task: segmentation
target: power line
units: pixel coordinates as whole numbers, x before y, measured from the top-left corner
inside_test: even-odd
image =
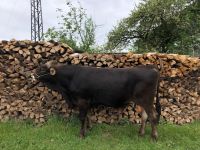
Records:
[[[42,11],[41,0],[31,0],[31,40],[35,41],[39,41],[43,39],[43,24]]]

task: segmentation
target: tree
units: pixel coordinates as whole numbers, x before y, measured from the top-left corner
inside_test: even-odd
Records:
[[[180,16],[181,24],[179,32],[181,38],[176,40],[172,46],[170,48],[175,52],[180,53],[180,51],[194,56],[195,55],[200,55],[200,1],[196,0],[192,1],[191,1],[190,5],[185,8],[180,14]]]
[[[66,6],[67,4],[67,11],[60,9],[56,10],[61,13],[60,17],[62,21],[59,24],[59,28],[54,28],[56,27],[49,28],[46,34],[45,33],[45,38],[48,40],[53,40],[61,42],[66,43],[75,50],[82,51],[89,51],[95,50],[91,47],[95,45],[95,32],[96,26],[91,17],[88,17],[85,10],[81,7],[80,3],[77,4],[80,6],[75,6],[70,2],[72,1],[67,1]]]
[[[124,47],[130,47],[135,50],[139,52],[151,51],[155,51],[167,53],[167,52],[188,53],[188,51],[184,50],[185,46],[186,46],[184,40],[191,44],[194,39],[198,40],[199,38],[200,21],[199,4],[199,0],[165,0],[167,1],[159,0],[143,0],[140,4],[136,9],[132,11],[129,17],[123,19],[108,35],[108,39],[107,48],[114,49]],[[180,49],[178,48],[183,47]]]

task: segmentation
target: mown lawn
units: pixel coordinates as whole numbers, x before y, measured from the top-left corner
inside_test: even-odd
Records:
[[[79,139],[78,134],[80,125],[78,120],[73,118],[65,121],[59,118],[53,117],[46,123],[42,127],[36,126],[29,122],[20,122],[10,121],[6,123],[0,123],[0,150],[200,150],[200,122],[196,122],[192,124],[189,124],[181,126],[169,124],[161,123],[158,128],[159,132],[159,140],[156,142],[152,142],[150,139],[150,127],[148,124],[146,136],[144,138],[138,137],[138,125],[133,125],[130,123],[126,123],[110,125],[104,124],[94,124],[92,129],[87,135],[86,139]]]

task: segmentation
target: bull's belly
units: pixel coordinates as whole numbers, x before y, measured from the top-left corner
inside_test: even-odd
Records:
[[[92,106],[105,105],[103,106],[113,107],[117,108],[126,106],[128,104],[129,100],[130,99],[123,97],[125,98],[104,98],[102,97],[101,99],[97,98],[93,99],[91,103]]]

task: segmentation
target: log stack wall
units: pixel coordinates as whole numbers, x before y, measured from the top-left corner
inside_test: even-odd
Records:
[[[0,121],[4,121],[13,118],[22,120],[31,119],[38,123],[42,123],[46,121],[49,115],[54,114],[59,114],[65,117],[69,117],[72,113],[78,113],[75,109],[71,109],[59,93],[51,90],[41,84],[33,85],[31,81],[31,75],[39,65],[51,60],[56,60],[57,62],[64,63],[97,67],[105,67],[116,68],[133,67],[142,64],[156,64],[160,68],[161,78],[159,93],[160,101],[162,106],[162,110],[161,114],[164,119],[170,122],[178,124],[189,123],[200,118],[200,58],[196,57],[191,57],[186,55],[170,54],[161,54],[157,53],[137,54],[132,53],[122,54],[86,54],[88,53],[79,54],[73,53],[73,51],[68,45],[55,42],[42,42],[20,41],[12,40],[10,41],[0,41]],[[140,123],[140,119],[139,115],[140,109],[131,103],[125,108],[115,109],[101,106],[97,108],[93,108],[90,114],[90,119],[94,122],[103,123],[101,122],[111,123],[116,122],[124,118],[126,118],[135,123]]]

